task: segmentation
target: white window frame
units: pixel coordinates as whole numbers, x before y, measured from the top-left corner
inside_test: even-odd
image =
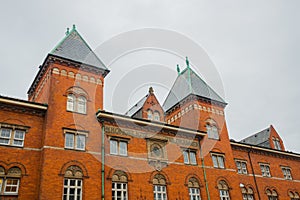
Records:
[[[77,97],[75,94],[71,93],[67,95],[67,101],[66,110],[72,112],[74,112],[82,114],[86,114],[87,112],[87,98],[85,96],[81,96],[83,95]]]
[[[128,200],[128,184],[124,182],[112,182],[112,200]],[[120,199],[117,195],[118,192],[121,192],[121,196]],[[118,188],[118,185],[120,185],[120,188]]]
[[[8,127],[1,127],[0,130],[0,141],[2,140],[1,139],[9,141],[7,142],[9,143],[0,142],[0,146],[1,145],[14,146],[20,147],[23,147],[24,145],[26,130],[21,129],[17,128],[16,128],[12,125],[8,125]],[[8,130],[9,132],[9,137],[7,136],[2,135],[2,131],[4,130]],[[16,138],[16,134],[18,133],[22,133],[23,138]],[[21,142],[21,144],[14,143],[18,141],[19,142]]]
[[[292,180],[292,176],[291,169],[288,167],[281,167],[284,177],[284,179],[288,180]]]
[[[167,187],[164,185],[155,185],[153,186],[154,200],[165,200],[169,199],[167,197]],[[160,195],[161,197],[159,198],[158,196]]]
[[[275,149],[280,150],[281,150],[281,146],[279,138],[273,138],[275,137],[272,138]]]
[[[127,141],[120,139],[115,138],[111,138],[110,141],[110,154],[113,155],[128,156],[128,141]]]
[[[79,150],[84,151],[86,147],[86,143],[87,133],[74,131],[65,130],[65,141],[64,148],[69,149],[75,150]],[[73,142],[67,143],[68,142],[67,137],[70,136],[72,137],[71,140]],[[81,139],[83,140],[83,147],[81,144],[80,146],[81,142],[80,138]]]
[[[154,111],[153,116],[153,120],[156,121],[160,121],[160,113],[158,111]]]
[[[260,165],[260,167],[262,174],[263,177],[271,177],[270,166],[269,164],[262,163],[258,164]]]
[[[186,164],[197,165],[197,160],[196,155],[197,155],[195,150],[187,149],[185,149],[181,152],[183,153],[184,163]]]
[[[83,96],[79,96],[77,99],[77,112],[82,114],[86,114],[86,110],[87,102],[86,98]]]
[[[219,135],[219,131],[217,127],[216,126],[216,125],[207,124],[206,126],[208,138],[211,139],[219,140],[220,139]]]
[[[195,200],[193,199],[197,200],[201,200],[200,189],[199,188],[189,187],[189,194],[190,200]]]
[[[214,168],[226,169],[225,168],[225,156],[223,154],[219,154],[213,153],[211,155],[213,163]]]
[[[67,111],[75,112],[73,111],[75,111],[76,97],[74,94],[68,94],[67,99]]]
[[[248,174],[247,167],[247,162],[242,160],[235,160],[236,165],[238,174]]]
[[[153,114],[152,110],[148,109],[150,110],[147,110],[147,119],[149,120],[153,120]]]
[[[243,200],[254,200],[254,195],[253,194],[249,194],[245,193],[241,195],[243,195]]]
[[[70,189],[74,189],[75,191],[74,196],[74,200],[82,200],[82,193],[83,185],[83,181],[84,180],[80,179],[64,178],[63,187],[63,192],[62,199],[65,200],[63,199],[69,200],[70,198]],[[75,181],[75,185],[73,186],[70,185],[70,183],[71,181]],[[77,198],[78,196],[78,190],[80,190],[79,196],[80,195],[79,199]],[[67,193],[65,195],[65,189],[67,189]],[[65,185],[65,181],[67,181],[67,185]],[[80,186],[78,186],[78,184],[80,181]],[[66,198],[63,197],[67,196],[66,197]]]
[[[220,200],[230,200],[230,198],[229,191],[224,189],[219,189]]]
[[[5,179],[4,180],[4,190],[3,188],[4,194],[17,195],[18,193],[20,181],[21,180],[17,178],[13,178],[9,177]],[[7,187],[15,187],[16,189],[16,191],[15,192],[7,191]],[[8,180],[17,181],[17,184],[10,184],[6,183],[9,181]]]

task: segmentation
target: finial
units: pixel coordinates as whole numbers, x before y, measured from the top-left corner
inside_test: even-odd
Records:
[[[149,88],[149,93],[152,94],[154,93],[154,91],[152,87]]]
[[[189,67],[189,61],[187,55],[186,58],[186,64],[189,69],[190,65]]]
[[[66,29],[68,30],[64,33],[67,35],[70,33],[69,28]]]
[[[180,73],[180,69],[179,64],[177,64],[177,68],[178,76]]]
[[[76,26],[77,25],[73,24],[73,28],[71,29],[76,30]]]

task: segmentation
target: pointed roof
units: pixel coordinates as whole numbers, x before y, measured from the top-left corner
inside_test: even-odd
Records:
[[[64,58],[89,65],[102,69],[107,70],[107,69],[103,63],[93,51],[86,42],[81,36],[76,29],[75,25],[73,25],[73,27],[71,31],[67,30],[66,35],[62,40],[50,53],[50,54]]]
[[[186,59],[186,61],[187,67],[181,72],[180,72],[177,67],[178,75],[165,101],[163,105],[163,109],[164,108],[166,112],[179,102],[183,100],[185,98],[190,95],[194,95],[215,101],[220,103],[224,105],[226,105],[226,103],[209,85],[198,76],[196,72],[195,72],[190,68],[188,59]]]
[[[271,131],[271,125],[270,127],[263,130],[248,137],[241,140],[240,142],[243,143],[254,145],[266,147],[270,148],[270,144],[269,140]]]
[[[141,99],[133,106],[125,113],[125,116],[130,116],[130,117],[132,116],[140,110],[143,106],[147,99],[149,95],[149,93]]]

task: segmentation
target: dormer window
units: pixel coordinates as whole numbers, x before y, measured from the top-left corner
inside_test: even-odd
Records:
[[[158,111],[155,111],[153,116],[153,120],[156,121],[160,121],[160,115]]]
[[[76,97],[74,94],[68,94],[67,101],[67,111],[75,112],[83,114],[86,114],[86,107],[87,101],[85,97],[83,96]]]
[[[214,139],[218,140],[219,138],[218,128],[214,125],[207,125],[206,128],[207,128],[207,132],[208,138],[213,139]]]
[[[147,118],[148,120],[152,120],[153,118],[153,114],[151,110],[148,110],[147,113]]]
[[[281,147],[279,138],[274,138],[273,136],[272,141],[273,139],[274,148],[278,150],[281,150]]]

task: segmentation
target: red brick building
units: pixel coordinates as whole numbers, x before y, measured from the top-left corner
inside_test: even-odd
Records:
[[[163,200],[167,199],[176,200],[254,199],[258,200],[277,199],[284,200],[299,199],[300,185],[300,154],[286,151],[279,135],[272,126],[239,142],[230,139],[226,126],[224,109],[226,105],[225,101],[194,72],[187,59],[187,66],[181,73],[178,69],[178,75],[164,103],[160,104],[155,96],[153,88],[124,115],[107,112],[103,107],[103,92],[104,80],[109,71],[74,28],[67,32],[65,38],[48,54],[40,68],[28,92],[28,101],[0,96],[0,199],[20,199],[27,200],[42,199],[91,200],[95,199],[130,200]]]

